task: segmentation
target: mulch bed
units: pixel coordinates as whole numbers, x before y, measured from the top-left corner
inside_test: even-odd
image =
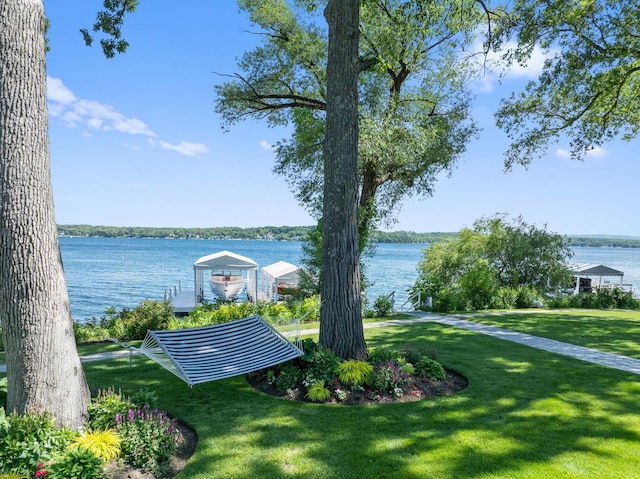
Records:
[[[441,380],[433,380],[423,379],[416,376],[410,376],[409,383],[402,387],[402,395],[398,396],[373,394],[371,391],[363,390],[350,391],[346,399],[340,401],[334,393],[326,404],[360,405],[399,403],[417,401],[443,396],[449,396],[465,389],[468,385],[467,379],[453,370],[446,370],[446,378]],[[247,379],[250,385],[266,394],[288,400],[311,402],[305,397],[307,392],[305,388],[301,387],[284,392],[280,391],[268,381],[265,373],[261,372],[247,374]]]

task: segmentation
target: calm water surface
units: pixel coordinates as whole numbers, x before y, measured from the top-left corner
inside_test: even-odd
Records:
[[[183,289],[194,289],[193,262],[203,256],[225,250],[251,258],[262,267],[281,260],[300,265],[301,242],[210,240],[189,240],[61,237],[60,242],[71,306],[72,316],[77,320],[101,316],[107,307],[114,306],[118,309],[125,307],[133,308],[143,299],[162,299],[165,291],[182,281]],[[422,256],[423,244],[378,244],[372,257],[365,258],[366,275],[370,283],[367,294],[370,303],[381,294],[396,292],[396,306],[400,306],[407,298],[406,290],[416,281],[417,275],[416,267]],[[600,263],[625,272],[624,282],[634,284],[636,292],[640,291],[640,249],[624,248],[574,248],[574,262]]]

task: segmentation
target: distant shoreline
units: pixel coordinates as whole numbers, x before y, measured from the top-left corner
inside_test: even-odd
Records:
[[[82,237],[136,238],[231,240],[295,241],[303,241],[315,226],[272,226],[243,228],[237,227],[191,228],[152,227],[125,227],[78,225],[58,225],[59,236]],[[458,235],[454,232],[442,232],[420,233],[405,231],[386,232],[376,231],[370,236],[373,243],[427,244],[437,242]],[[611,247],[640,248],[640,238],[613,236],[580,236],[566,235],[567,246],[580,247]]]

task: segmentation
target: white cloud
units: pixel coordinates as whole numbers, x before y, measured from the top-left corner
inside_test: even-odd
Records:
[[[477,91],[483,93],[489,93],[493,91],[493,86],[501,77],[515,79],[535,79],[541,74],[546,60],[554,56],[558,51],[554,49],[546,51],[536,45],[533,50],[526,64],[522,65],[516,62],[512,63],[508,68],[503,64],[502,57],[509,51],[514,50],[517,46],[516,41],[508,41],[501,52],[489,52],[486,57],[481,53],[484,47],[481,41],[477,40],[470,48],[470,52],[473,56],[477,70],[482,72],[482,75],[473,82],[473,88]]]
[[[87,121],[87,126],[92,129],[96,129],[99,130],[102,128],[103,120],[98,118],[93,118],[88,120]]]
[[[505,75],[508,77],[514,77],[537,78],[543,70],[544,64],[547,59],[555,55],[555,50],[544,51],[537,45],[536,45],[530,57],[525,65],[521,65],[517,63],[512,64]],[[516,43],[511,41],[507,43],[506,48],[509,49],[516,49]]]
[[[63,83],[59,78],[47,77],[47,92],[49,113],[52,118],[59,118],[69,127],[76,127],[80,126],[92,131],[112,131],[132,135],[141,135],[147,137],[149,146],[154,147],[158,146],[155,140],[157,136],[144,121],[134,117],[128,117],[117,111],[113,106],[95,101],[76,97]],[[160,141],[159,146],[164,149],[174,151],[182,155],[197,158],[207,153],[207,145],[183,141],[176,145],[165,141]],[[92,136],[85,129],[82,136]]]
[[[66,104],[75,102],[76,98],[71,91],[66,88],[60,79],[57,78],[47,77],[47,97],[49,101],[55,102],[59,104]]]
[[[78,98],[57,78],[48,77],[48,103],[50,116],[61,119],[70,127],[82,126],[94,130],[108,131],[113,130],[133,135],[142,135],[150,137],[157,136],[144,122],[136,118],[128,118],[110,105],[104,104],[91,100]]]
[[[609,153],[606,149],[599,147],[594,147],[586,152],[587,157],[597,158],[601,158],[607,155]],[[556,152],[556,156],[558,157],[567,159],[571,157],[570,151],[563,149],[557,149]]]
[[[595,147],[586,152],[586,156],[592,157],[599,158],[606,156],[609,152],[605,149],[600,147]]]
[[[265,140],[262,140],[260,143],[261,148],[268,151],[272,151],[274,150],[274,146],[272,144]]]
[[[148,127],[144,122],[136,118],[126,118],[121,116],[113,120],[113,128],[117,131],[134,135],[138,134],[143,135],[154,137],[156,136]]]
[[[168,142],[164,141],[160,141],[159,144],[162,149],[175,151],[185,156],[197,158],[202,158],[200,157],[208,152],[208,148],[205,144],[200,144],[183,141],[179,145],[174,145]]]

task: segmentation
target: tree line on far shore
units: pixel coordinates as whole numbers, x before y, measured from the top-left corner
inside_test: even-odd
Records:
[[[314,226],[271,226],[242,228],[236,227],[190,228],[155,227],[125,227],[81,225],[58,225],[58,234],[63,236],[138,238],[208,239],[217,240],[263,240],[286,241],[304,241]],[[419,233],[411,231],[396,231],[390,232],[376,231],[371,234],[370,240],[374,243],[388,243],[429,244],[438,242],[448,237],[456,237],[458,232],[439,232]],[[571,247],[615,247],[640,248],[640,238],[596,236],[565,236],[566,244]]]

